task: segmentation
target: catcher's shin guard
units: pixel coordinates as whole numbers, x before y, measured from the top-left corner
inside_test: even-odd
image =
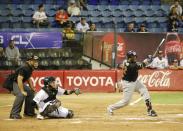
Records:
[[[74,114],[75,113],[71,110],[68,110],[68,114],[66,118],[73,118]]]

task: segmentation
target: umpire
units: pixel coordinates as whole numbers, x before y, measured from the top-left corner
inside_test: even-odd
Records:
[[[12,109],[10,115],[10,119],[20,119],[22,118],[20,114],[24,100],[25,98],[24,115],[25,116],[30,116],[32,117],[36,115],[34,111],[34,108],[31,103],[33,99],[34,95],[35,89],[33,86],[32,82],[30,78],[34,69],[38,67],[38,57],[34,55],[30,57],[29,57],[25,63],[25,64],[16,69],[14,75],[13,89],[12,92],[16,97],[14,101]],[[24,83],[27,82],[29,86],[28,86]]]

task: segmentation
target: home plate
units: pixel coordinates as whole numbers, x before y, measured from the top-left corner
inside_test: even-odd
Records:
[[[16,119],[5,119],[3,120],[11,121],[18,120]]]
[[[81,121],[73,121],[75,122],[70,122],[74,124],[79,124],[83,122]]]

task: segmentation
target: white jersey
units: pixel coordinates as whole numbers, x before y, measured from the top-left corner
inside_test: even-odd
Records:
[[[36,11],[33,16],[33,19],[38,20],[43,20],[47,19],[46,13],[44,12],[42,12]]]
[[[160,69],[164,69],[168,67],[168,60],[166,58],[162,58],[160,61],[159,57],[155,57],[157,58],[154,58],[151,64],[151,67],[154,68]]]
[[[47,106],[48,105],[54,101],[50,101],[45,103],[44,100],[46,100],[48,97],[48,95],[42,88],[35,96],[33,100],[35,101],[38,106],[39,110],[39,112],[43,112],[44,110]],[[65,89],[58,87],[58,91],[57,95],[63,95],[65,91]]]
[[[180,66],[183,67],[183,58],[180,62]]]

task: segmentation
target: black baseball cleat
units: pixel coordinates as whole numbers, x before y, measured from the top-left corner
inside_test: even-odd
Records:
[[[22,119],[22,116],[18,115],[10,115],[10,117],[8,118],[13,119]]]
[[[35,113],[24,113],[24,117],[36,117],[38,115]]]
[[[156,117],[157,115],[157,113],[153,110],[149,110],[148,112],[148,116]]]

